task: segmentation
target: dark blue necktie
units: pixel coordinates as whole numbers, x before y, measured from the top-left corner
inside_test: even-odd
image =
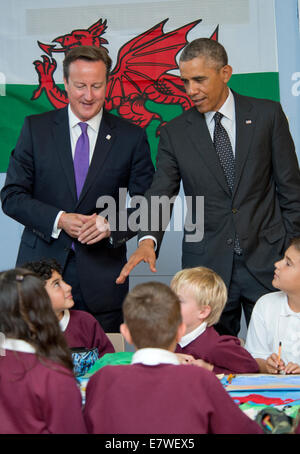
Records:
[[[226,130],[221,123],[221,120],[223,116],[220,112],[216,112],[214,116],[215,125],[213,142],[222,168],[229,188],[232,195],[233,191],[235,178],[235,161],[231,144],[229,137]],[[242,251],[237,234],[236,233],[234,241],[234,250],[236,254],[241,255]]]
[[[214,116],[215,124],[214,134],[214,138],[213,142],[222,167],[229,187],[232,193],[233,191],[235,175],[235,165],[233,152],[230,140],[228,136],[227,132],[220,122],[223,116],[220,112],[216,112]]]

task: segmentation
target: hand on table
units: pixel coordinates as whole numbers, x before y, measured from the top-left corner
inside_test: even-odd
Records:
[[[284,370],[286,374],[300,374],[300,368],[299,364],[295,363],[289,362],[286,366]]]
[[[285,365],[281,358],[278,362],[278,355],[275,353],[273,353],[267,358],[266,363],[266,369],[269,374],[274,374],[283,373],[280,371],[284,371],[285,367]]]
[[[214,365],[207,362],[201,359],[193,359],[189,364],[195,365],[200,367],[204,367],[202,368],[212,371],[214,367]]]
[[[194,359],[195,358],[191,355],[189,355],[181,353],[176,353],[177,359],[179,360],[180,364],[191,364]]]

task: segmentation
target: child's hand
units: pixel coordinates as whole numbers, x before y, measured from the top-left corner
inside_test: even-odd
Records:
[[[189,355],[181,353],[176,353],[176,355],[181,365],[182,364],[191,364],[193,360],[194,362],[194,357],[191,355]]]
[[[286,374],[300,374],[300,367],[299,365],[295,363],[289,362],[286,366],[284,370]]]
[[[212,371],[214,366],[214,365],[207,362],[201,359],[197,359],[197,360],[194,359],[190,364],[205,368],[206,369]]]
[[[266,368],[268,373],[271,374],[276,374],[280,373],[281,370],[284,370],[285,366],[283,361],[281,359],[278,363],[278,355],[275,353],[273,353],[267,358],[266,363]]]

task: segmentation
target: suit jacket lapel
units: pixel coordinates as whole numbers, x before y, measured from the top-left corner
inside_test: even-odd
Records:
[[[105,160],[114,142],[116,133],[114,128],[115,126],[111,119],[110,115],[104,110],[103,113],[96,143],[93,155],[85,182],[81,193],[78,202],[80,204],[88,192],[93,183],[96,178],[99,178],[100,173],[103,172],[103,168]]]
[[[76,186],[72,154],[70,138],[69,127],[68,112],[67,107],[58,110],[53,123],[53,129],[54,151],[58,153],[61,164],[66,176],[66,180],[73,198],[75,203],[77,198],[76,191]]]
[[[206,122],[204,115],[199,113],[196,109],[191,109],[190,114],[187,118],[188,126],[188,134],[193,143],[197,150],[199,150],[199,154],[205,165],[210,171],[213,176],[228,195],[230,196],[230,191],[222,168],[211,138]]]
[[[257,115],[251,103],[248,99],[233,92],[235,101],[236,129],[236,136],[235,159],[235,183],[234,187],[233,196],[234,196],[237,190],[239,183],[245,164],[250,148],[254,133],[256,122],[256,117]]]

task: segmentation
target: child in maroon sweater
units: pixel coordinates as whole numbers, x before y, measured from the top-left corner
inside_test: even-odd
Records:
[[[254,373],[258,372],[258,365],[254,358],[250,355],[246,349],[242,347],[238,338],[227,335],[219,335],[213,326],[219,319],[227,299],[227,290],[224,282],[215,272],[210,269],[203,267],[194,267],[196,268],[185,269],[177,273],[172,280],[171,287],[179,296],[181,307],[182,319],[186,326],[186,332],[176,347],[176,353],[180,354],[179,358],[183,361],[187,361],[206,368],[217,374],[222,373]]]
[[[74,303],[72,295],[72,287],[63,281],[60,265],[53,259],[25,263],[23,267],[36,273],[45,283],[45,287],[51,300],[52,307],[59,321],[60,327],[63,332],[66,339],[67,343],[70,348],[77,348],[82,347],[90,349],[97,347],[99,356],[100,358],[106,353],[114,353],[115,349],[97,320],[90,314],[84,311],[76,310],[68,310],[73,307]]]
[[[49,297],[40,279],[33,273],[27,270],[18,268],[0,273],[0,390],[0,434],[67,434],[86,433],[85,423],[83,418],[81,396],[72,370],[73,366],[69,349],[59,327],[57,319],[51,307]]]
[[[120,365],[106,366],[91,376],[86,389],[86,400],[84,415],[89,433],[98,434],[173,434],[242,433],[263,433],[258,425],[242,412],[227,393],[214,374],[200,367],[179,364],[177,357],[173,352],[185,329],[181,318],[179,298],[167,285],[157,282],[150,282],[138,285],[127,295],[123,305],[123,311],[125,323],[121,325],[121,331],[127,342],[132,343],[138,350],[134,353],[131,365]]]

